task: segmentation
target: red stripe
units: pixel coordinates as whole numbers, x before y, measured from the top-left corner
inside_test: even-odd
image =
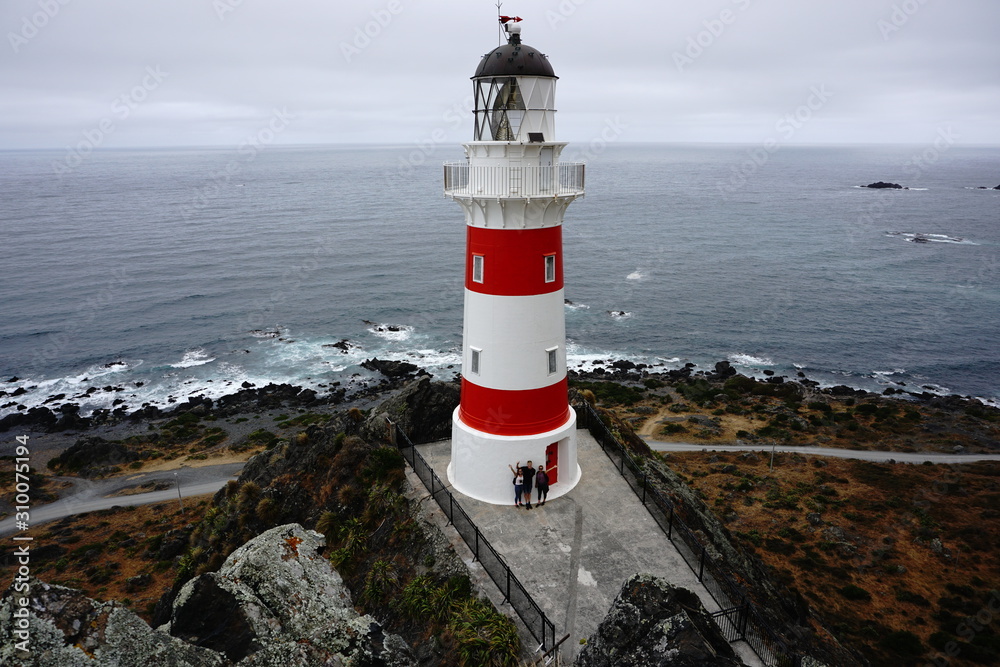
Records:
[[[506,296],[524,296],[550,293],[563,288],[562,245],[561,226],[522,230],[489,229],[469,226],[467,234],[466,275],[466,287],[472,291],[486,294]],[[484,259],[483,282],[473,282],[473,255],[481,255]],[[545,282],[545,255],[555,255],[555,281]]]
[[[496,390],[477,385],[462,377],[460,416],[461,421],[470,427],[486,433],[509,436],[538,434],[553,430],[563,425],[569,417],[568,394],[568,383],[566,378],[550,386],[528,390]]]

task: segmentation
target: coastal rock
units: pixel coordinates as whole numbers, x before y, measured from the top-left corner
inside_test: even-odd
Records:
[[[109,441],[97,436],[86,436],[79,439],[68,449],[50,461],[49,467],[55,470],[75,473],[86,478],[93,478],[105,473],[109,467],[128,463],[138,459],[140,455],[118,442]]]
[[[379,372],[389,378],[396,378],[410,375],[420,370],[415,364],[403,361],[380,360],[377,358],[372,358],[361,363],[361,366],[366,369]]]
[[[737,373],[736,369],[732,367],[728,360],[724,360],[716,363],[714,367],[715,373],[718,379],[724,379],[735,376]]]
[[[290,664],[374,664],[400,666],[415,664],[411,651],[399,637],[385,633],[375,620],[354,610],[349,592],[336,570],[318,552],[325,544],[325,537],[296,524],[288,524],[270,529],[231,553],[218,572],[204,574],[184,584],[175,601],[167,629],[172,635],[224,654],[230,660],[241,665],[266,665],[281,657],[282,664],[289,664],[288,656],[297,656]]]
[[[29,582],[29,602],[30,653],[18,652],[13,641],[5,640],[14,637],[16,600],[24,596],[23,592],[15,592],[13,586],[7,591],[0,606],[0,632],[5,639],[0,646],[0,664],[27,667],[86,666],[91,667],[116,667],[126,665],[172,665],[192,667],[221,667],[228,664],[222,656],[212,651],[191,645],[164,632],[153,629],[134,613],[116,602],[99,602],[86,597],[81,591],[54,585],[32,578]]]
[[[898,184],[879,181],[874,183],[869,184],[863,187],[869,188],[880,189],[908,189]]]
[[[648,665],[686,667],[737,667],[745,664],[736,655],[695,594],[686,589],[674,587],[664,580],[655,576],[638,574],[626,581],[607,615],[580,653],[575,663],[577,667],[616,667],[622,665]]]
[[[372,410],[361,429],[361,436],[374,442],[383,439],[386,433],[386,417],[398,424],[414,443],[430,442],[450,437],[452,422],[452,413],[459,403],[459,386],[453,383],[433,382],[426,376],[407,385],[399,392]]]

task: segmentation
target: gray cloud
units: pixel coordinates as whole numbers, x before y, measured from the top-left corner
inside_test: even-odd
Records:
[[[258,0],[186,0],[136,3],[122,0],[7,0],[0,9],[0,90],[0,148],[66,147],[107,120],[115,124],[102,143],[108,147],[171,145],[234,145],[266,124],[275,109],[286,109],[295,118],[277,140],[282,143],[414,143],[440,129],[454,143],[471,138],[471,120],[458,118],[479,58],[497,42],[495,7],[489,2],[370,0],[338,6],[317,0],[294,0],[279,4]],[[653,3],[630,0],[552,0],[516,6],[505,2],[504,12],[524,16],[524,41],[548,53],[559,77],[560,138],[583,141],[595,136],[610,117],[620,117],[628,126],[623,141],[761,141],[772,135],[782,118],[809,103],[812,87],[823,86],[831,94],[789,140],[797,142],[925,142],[942,122],[952,123],[964,143],[1000,143],[1000,48],[1000,4],[993,0],[848,0],[804,3],[787,0],[717,0],[707,3]],[[165,74],[151,82],[148,67]]]

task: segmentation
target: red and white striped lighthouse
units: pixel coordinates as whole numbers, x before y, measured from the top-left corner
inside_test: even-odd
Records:
[[[519,461],[556,467],[550,475],[550,499],[566,493],[578,483],[581,473],[577,462],[576,415],[568,404],[561,225],[567,205],[584,194],[584,164],[559,163],[565,143],[555,142],[554,127],[556,77],[546,55],[520,41],[520,24],[501,16],[509,40],[483,56],[474,77],[475,117],[474,140],[464,144],[466,161],[445,165],[445,193],[464,208],[467,232],[461,403],[453,415],[452,456],[447,475],[456,490],[471,497],[496,504],[513,504],[512,480],[507,466]]]

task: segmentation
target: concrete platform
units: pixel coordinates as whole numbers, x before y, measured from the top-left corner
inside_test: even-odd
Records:
[[[594,633],[626,579],[637,572],[654,574],[696,593],[710,612],[719,608],[587,430],[578,430],[579,463],[583,475],[578,485],[567,494],[530,510],[514,507],[512,489],[509,507],[480,502],[452,490],[458,500],[555,625],[557,637],[571,635],[560,649],[563,664],[571,664],[580,648],[580,642]],[[444,481],[450,455],[449,440],[416,447]],[[748,665],[763,664],[743,642],[733,646]],[[459,550],[473,569],[483,569],[471,562],[471,552]],[[497,471],[497,476],[510,477],[505,467]]]

